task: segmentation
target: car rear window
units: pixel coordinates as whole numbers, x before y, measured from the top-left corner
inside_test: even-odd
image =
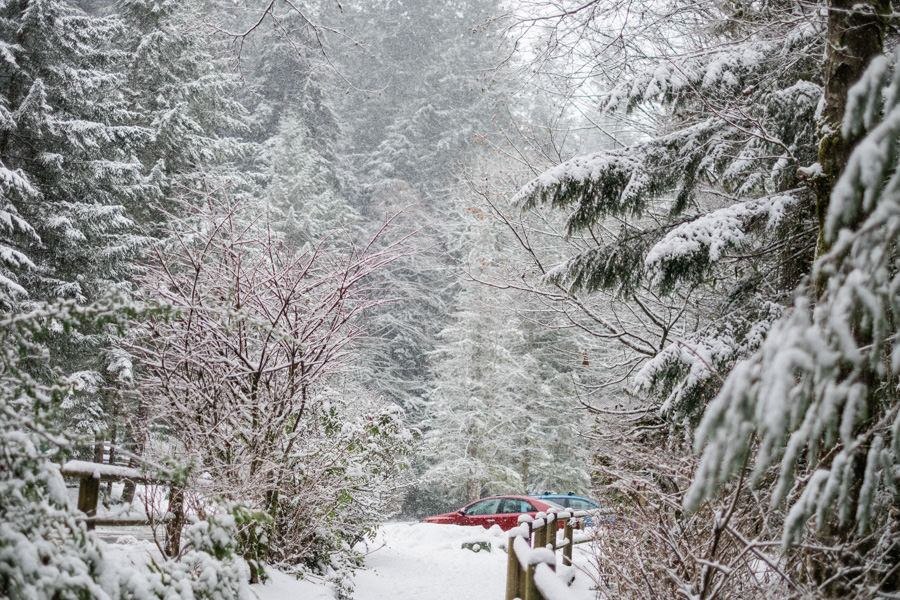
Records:
[[[536,512],[537,509],[528,501],[520,499],[508,498],[504,500],[503,511],[506,514],[532,512]]]

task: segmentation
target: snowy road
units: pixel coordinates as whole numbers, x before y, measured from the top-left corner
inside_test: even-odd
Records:
[[[506,552],[498,546],[506,540],[505,534],[497,529],[489,531],[476,527],[403,522],[384,524],[374,541],[369,543],[365,569],[356,573],[354,600],[502,600],[505,592],[506,568]],[[322,584],[294,580],[284,575],[274,574],[272,581],[265,585],[252,587],[261,600],[334,600],[331,591]],[[595,597],[595,593],[589,592],[589,582],[577,579],[573,589],[573,598],[580,600]],[[461,547],[464,542],[486,541],[491,543],[492,551],[473,552]]]
[[[506,575],[506,553],[497,546],[506,539],[504,535],[478,528],[418,523],[389,523],[384,526],[374,545],[385,544],[367,556],[366,569],[356,575],[356,600],[421,599],[443,600],[484,598],[501,600],[504,596]],[[463,542],[490,541],[493,551],[484,550],[477,552],[462,548]]]

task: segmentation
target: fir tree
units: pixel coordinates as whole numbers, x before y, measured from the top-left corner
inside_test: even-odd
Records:
[[[810,265],[814,250],[815,226],[812,194],[797,172],[815,161],[817,140],[815,110],[822,93],[821,56],[823,20],[808,19],[799,6],[740,3],[718,8],[690,4],[648,5],[625,16],[591,3],[560,22],[552,51],[575,51],[577,42],[595,45],[609,63],[608,70],[590,62],[592,89],[606,90],[593,95],[599,113],[634,117],[649,135],[636,143],[569,159],[523,187],[515,201],[525,210],[544,205],[567,209],[567,235],[593,241],[551,271],[549,279],[573,293],[612,291],[623,301],[634,300],[640,313],[657,295],[702,297],[713,292],[723,300],[700,316],[700,329],[672,341],[664,330],[654,357],[633,384],[653,395],[671,422],[696,423],[706,403],[719,387],[719,376],[754,348]],[[605,43],[617,32],[607,24],[624,19],[623,45]],[[584,25],[598,26],[593,38],[577,38]],[[656,43],[664,34],[682,41],[668,48]],[[641,111],[652,117],[642,121]]]
[[[225,60],[223,44],[202,31],[202,7],[169,0],[121,0],[116,3],[116,12],[122,23],[123,34],[118,41],[125,58],[121,66],[125,78],[123,86],[129,109],[146,127],[150,135],[136,152],[142,166],[140,184],[141,200],[133,209],[134,216],[145,226],[162,228],[179,206],[177,199],[202,194],[206,190],[229,189],[231,194],[245,193],[253,180],[253,168],[249,164],[254,148],[237,137],[247,133],[246,111],[237,99],[239,80]]]
[[[9,43],[4,65],[5,107],[10,117],[3,132],[0,150],[5,167],[25,177],[34,193],[11,199],[19,219],[17,229],[33,232],[31,243],[24,247],[35,266],[22,281],[32,297],[90,299],[118,285],[128,274],[127,262],[143,242],[132,230],[126,207],[137,198],[140,166],[134,149],[149,137],[147,129],[137,126],[121,92],[122,80],[115,70],[120,53],[111,43],[121,30],[116,20],[87,17],[63,2],[41,1],[6,4],[2,37]]]
[[[134,260],[147,239],[135,229],[129,210],[141,200],[141,166],[136,149],[150,138],[150,132],[130,109],[123,92],[124,81],[118,68],[123,54],[113,43],[122,33],[121,23],[114,19],[90,17],[62,1],[8,2],[3,8],[2,35],[8,47],[4,64],[4,108],[9,111],[0,140],[0,159],[10,173],[4,211],[3,243],[15,252],[4,252],[4,265],[18,268],[4,279],[15,283],[16,302],[6,308],[20,311],[41,300],[70,299],[86,304],[109,294],[126,292]],[[102,329],[68,331],[51,323],[52,334],[47,339],[53,360],[66,364],[73,390],[65,417],[87,440],[100,435],[104,429],[106,361],[102,351],[110,333]]]
[[[900,55],[895,53],[892,61],[879,55],[859,82],[852,87],[840,135],[845,140],[861,137],[830,195],[822,237],[829,250],[817,259],[813,277],[828,284],[819,293],[811,283],[800,289],[792,310],[775,324],[756,354],[734,367],[717,398],[710,404],[696,433],[696,448],[704,450],[701,464],[685,502],[692,509],[710,495],[752,456],[753,482],[759,486],[772,468],[778,469],[772,508],[787,500],[789,509],[783,526],[783,547],[802,544],[799,552],[809,554],[817,566],[808,576],[826,597],[857,597],[862,594],[895,592],[900,586],[897,570],[900,542],[892,513],[900,496],[897,476],[900,465],[900,406],[898,402],[897,301],[900,282],[897,241],[900,237],[900,175],[897,170],[900,134],[900,70],[896,66]],[[828,546],[846,549],[832,558]]]
[[[763,539],[770,524],[783,522],[782,543],[787,552],[781,577],[790,587],[829,597],[859,597],[896,590],[897,538],[887,507],[896,501],[896,455],[889,447],[896,432],[894,336],[896,232],[893,221],[897,131],[892,124],[897,84],[883,56],[853,89],[868,59],[880,55],[889,7],[880,2],[810,6],[794,3],[741,3],[646,5],[624,16],[593,2],[560,16],[552,42],[576,54],[581,45],[605,39],[604,19],[632,33],[601,49],[614,63],[587,62],[591,77],[621,76],[597,98],[600,108],[652,115],[654,121],[641,121],[650,137],[633,145],[572,159],[544,173],[523,189],[518,200],[527,209],[547,204],[569,210],[569,233],[599,234],[595,245],[559,266],[553,278],[575,290],[615,289],[626,298],[648,285],[663,295],[705,289],[721,298],[717,309],[700,315],[704,323],[700,332],[677,340],[647,362],[634,383],[671,425],[685,428],[704,455],[683,504],[694,512],[732,495],[734,501],[710,524],[717,537],[723,526],[748,550],[755,544],[727,520],[761,496],[772,500],[748,525]],[[705,569],[698,597],[713,593],[713,572]],[[599,38],[580,38],[586,25],[598,25]],[[667,46],[651,42],[665,32],[678,41]],[[748,479],[754,500],[740,498]],[[845,118],[843,109],[848,87],[851,95]]]
[[[579,466],[580,454],[574,438],[574,408],[568,401],[571,391],[570,372],[573,365],[560,364],[557,348],[566,344],[560,331],[538,329],[527,316],[532,308],[513,291],[492,285],[499,271],[506,270],[505,226],[481,210],[470,206],[464,210],[466,227],[462,246],[468,250],[463,262],[462,282],[447,326],[439,333],[435,351],[429,356],[434,388],[429,395],[422,424],[434,454],[425,479],[461,502],[474,500],[486,493],[535,493],[549,489],[584,489],[588,485],[586,473]]]
[[[373,388],[397,401],[412,414],[421,410],[429,376],[427,357],[434,346],[435,336],[445,325],[457,288],[447,271],[459,257],[455,210],[450,196],[457,191],[457,170],[466,162],[473,138],[489,128],[503,94],[489,85],[493,66],[500,61],[498,39],[485,24],[498,6],[494,0],[407,3],[389,0],[345,6],[339,23],[347,36],[334,47],[345,49],[334,56],[337,67],[345,79],[342,94],[334,107],[344,129],[339,149],[355,172],[358,184],[345,192],[365,222],[379,223],[385,215],[399,213],[393,224],[405,234],[413,234],[414,254],[393,264],[383,275],[382,305],[368,316],[372,340],[366,351],[374,371],[370,379]]]

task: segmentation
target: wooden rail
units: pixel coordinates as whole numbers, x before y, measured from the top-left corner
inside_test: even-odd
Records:
[[[506,600],[546,600],[550,598],[559,598],[568,592],[567,586],[556,574],[556,551],[562,549],[562,565],[571,566],[574,541],[575,523],[591,515],[590,511],[574,510],[566,510],[547,513],[540,513],[533,519],[527,515],[522,515],[519,519],[519,525],[508,532],[509,536],[507,545],[508,557],[507,571]],[[558,541],[558,522],[564,522],[563,539]]]
[[[184,514],[179,502],[183,502],[183,489],[161,478],[149,476],[134,468],[86,461],[73,460],[65,463],[60,469],[61,475],[79,478],[79,489],[77,509],[85,515],[84,523],[88,530],[92,530],[97,526],[147,526],[163,522],[166,526],[166,541],[164,552],[169,556],[175,556],[180,546],[181,529],[184,521]],[[127,480],[134,483],[155,484],[169,484],[170,513],[174,516],[167,516],[151,520],[147,518],[105,518],[97,517],[100,485],[101,481],[120,481]]]
[[[77,509],[86,515],[85,524],[90,531],[97,524],[110,524],[111,519],[100,520],[96,518],[100,486],[101,481],[112,481],[127,480],[137,483],[159,483],[158,479],[150,477],[133,468],[85,461],[73,460],[67,462],[61,467],[60,471],[63,476],[75,477],[79,478],[79,489]]]

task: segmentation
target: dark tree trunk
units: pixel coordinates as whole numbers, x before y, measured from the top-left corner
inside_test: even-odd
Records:
[[[169,504],[168,511],[171,515],[171,519],[166,524],[166,535],[165,552],[168,557],[172,558],[177,557],[180,551],[181,532],[185,521],[184,502],[184,488],[178,485],[172,485],[169,494]]]
[[[891,6],[889,0],[831,0],[829,7],[826,41],[826,52],[824,66],[824,104],[819,124],[818,161],[823,172],[814,178],[813,185],[816,197],[816,214],[819,226],[817,256],[829,251],[830,243],[825,237],[824,228],[829,200],[832,188],[845,167],[851,152],[858,139],[844,139],[841,132],[849,88],[858,80],[873,57],[882,53],[887,16],[891,14]],[[816,282],[817,291],[821,294],[825,283],[824,278]]]
[[[118,433],[117,428],[118,411],[114,402],[111,411],[111,422],[109,430],[109,444],[108,463],[111,465],[115,465],[117,458],[116,449],[117,437]],[[113,482],[111,479],[107,484],[106,495],[108,501],[112,498]]]
[[[844,138],[841,131],[850,87],[857,82],[873,58],[883,53],[885,32],[892,9],[889,0],[830,0],[826,39],[826,53],[824,65],[824,103],[819,124],[818,162],[823,171],[813,179],[813,187],[816,197],[816,214],[819,228],[816,252],[817,257],[829,251],[833,241],[826,238],[824,229],[832,189],[848,163],[849,157],[858,141],[858,137]],[[835,576],[842,571],[850,573],[859,568],[859,552],[864,556],[869,542],[864,541],[851,552],[842,553],[835,562],[825,562],[815,555],[807,558],[810,578],[825,597],[844,597],[851,593],[844,578]],[[837,548],[855,537],[856,525],[854,521],[842,526],[826,528],[821,534]],[[853,466],[856,482],[862,482],[866,463],[866,455],[856,454]],[[820,273],[815,283],[817,298],[826,291],[827,277]],[[851,493],[850,498],[857,499],[859,493]],[[870,391],[869,402],[874,401]],[[855,505],[851,512],[856,513]]]

